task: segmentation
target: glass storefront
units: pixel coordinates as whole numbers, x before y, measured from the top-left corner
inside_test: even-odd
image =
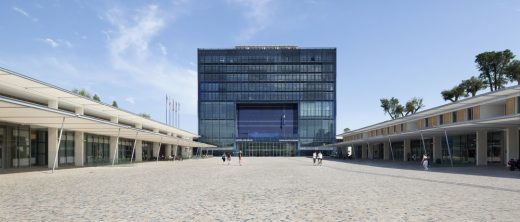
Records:
[[[295,156],[296,154],[297,142],[281,142],[275,141],[277,142],[237,142],[237,148],[242,151],[244,156]]]
[[[143,152],[142,156],[142,160],[145,161],[150,160],[154,160],[153,157],[153,142],[143,141],[142,144],[142,152]]]
[[[470,134],[468,135],[463,135],[449,136],[448,139],[452,157],[453,163],[464,164],[475,164],[476,150],[476,134]],[[450,154],[447,149],[445,137],[442,137],[442,154],[443,152],[442,162],[446,163],[450,162]]]
[[[109,156],[109,137],[105,136],[96,135],[90,134],[85,134],[85,153],[86,151],[85,160],[85,165],[101,165],[110,163]]]
[[[5,149],[5,140],[6,135],[5,128],[4,128],[0,126],[0,168],[4,168],[3,153]]]
[[[65,130],[62,134],[59,151],[59,164],[62,165],[74,164],[74,132],[66,131]]]
[[[48,161],[48,148],[47,150],[48,142],[48,135],[47,130],[43,130],[37,129],[39,130],[31,130],[31,158],[32,156],[35,160],[35,164],[34,162],[33,165],[40,166],[46,166]]]
[[[380,143],[382,144],[374,145],[373,148],[373,159],[384,159],[384,144]]]
[[[490,163],[501,163],[503,159],[503,152],[502,148],[504,143],[504,133],[501,131],[497,132],[488,132],[487,137],[487,162]]]
[[[125,163],[130,162],[130,160],[132,156],[133,147],[134,143],[134,140],[120,138],[119,140],[118,155],[118,163]],[[135,152],[134,154],[134,159],[135,157]]]
[[[411,150],[410,157],[410,161],[421,161],[423,155],[426,149],[426,153],[432,157],[433,153],[433,140],[431,139],[425,139],[423,144],[422,140],[411,140],[410,142]]]
[[[392,145],[391,149],[393,152],[393,158],[391,155],[390,158],[391,159],[398,161],[402,161],[403,160],[404,152],[404,142],[393,142]]]

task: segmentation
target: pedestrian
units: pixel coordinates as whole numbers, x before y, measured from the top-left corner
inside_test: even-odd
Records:
[[[222,155],[222,159],[223,163],[221,164],[225,164],[226,159],[226,155],[224,152]]]
[[[313,165],[316,165],[316,162],[317,154],[315,150],[312,156],[313,160]]]
[[[423,156],[422,160],[422,164],[424,168],[424,170],[429,170],[428,165],[428,160],[429,158],[427,154],[425,153]]]
[[[231,157],[231,156],[230,152],[227,152],[226,155],[228,163],[228,165],[230,165]]]
[[[239,165],[242,166],[242,160],[243,156],[242,155],[242,151],[240,150],[238,155],[239,159]]]
[[[318,157],[318,165],[321,166],[322,164],[323,155],[321,151],[319,151],[318,155],[317,159]]]

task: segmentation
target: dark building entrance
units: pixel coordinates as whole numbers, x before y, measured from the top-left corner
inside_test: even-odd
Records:
[[[297,142],[282,142],[278,141],[272,142],[267,142],[245,141],[237,142],[237,146],[238,150],[242,151],[243,155],[247,157],[254,156],[295,156],[297,148]]]

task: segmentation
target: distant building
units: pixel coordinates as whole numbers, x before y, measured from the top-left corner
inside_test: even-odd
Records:
[[[237,151],[241,150],[245,156],[288,156],[303,155],[320,146],[336,142],[336,48],[301,48],[294,46],[238,46],[234,48],[222,49],[198,49],[198,87],[199,91],[198,108],[200,142],[212,144],[224,149]]]
[[[432,164],[455,165],[475,165],[479,166],[496,164],[501,165],[506,164],[511,158],[518,159],[520,154],[519,145],[520,138],[519,134],[520,120],[520,86],[514,86],[493,92],[485,93],[480,95],[419,112],[415,114],[375,124],[341,134],[343,142],[330,145],[344,151],[351,147],[355,158],[362,159],[379,159],[399,161],[421,161],[423,153],[429,154]]]

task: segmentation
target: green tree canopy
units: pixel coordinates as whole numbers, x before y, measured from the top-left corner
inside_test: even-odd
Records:
[[[100,102],[100,98],[97,94],[93,94],[95,95],[91,98],[94,100],[98,102]]]
[[[351,131],[350,128],[344,128],[343,132],[346,133]]]
[[[486,85],[484,81],[473,76],[469,79],[465,80],[464,79],[460,85],[464,90],[465,91],[465,95],[466,97],[470,95],[470,93],[472,97],[474,97],[478,91],[479,91],[486,88]]]
[[[91,95],[87,90],[83,89],[79,89],[75,88],[71,91],[74,93],[78,95],[83,96],[89,98],[91,98]]]
[[[445,101],[449,100],[453,102],[457,102],[460,97],[464,96],[465,91],[463,87],[460,85],[458,85],[449,90],[443,90],[441,93],[442,96]]]
[[[385,98],[380,99],[381,105],[386,115],[387,114],[392,118],[390,119],[395,119],[401,116],[403,116],[404,107],[403,106],[399,104],[399,100],[397,98],[393,97],[389,99]]]
[[[114,100],[113,99],[112,106],[118,108],[118,105],[116,101]]]
[[[139,113],[138,115],[145,118],[150,119],[151,117],[151,115],[147,113]]]
[[[490,51],[481,53],[476,56],[475,62],[480,73],[479,78],[484,81],[489,85],[491,91],[495,91],[504,87],[509,80],[506,74],[506,69],[514,58],[516,56],[508,49],[502,51]]]
[[[423,105],[423,99],[421,98],[415,97],[411,99],[405,104],[405,115],[415,114],[417,111],[425,107],[424,103]]]
[[[520,84],[520,61],[518,60],[513,60],[506,69],[506,75],[509,79],[509,80],[513,82],[516,81],[519,86]]]

